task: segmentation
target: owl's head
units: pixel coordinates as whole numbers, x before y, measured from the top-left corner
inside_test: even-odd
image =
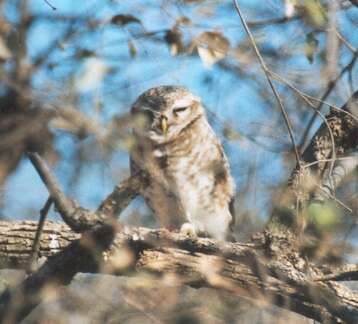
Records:
[[[145,91],[137,100],[133,105],[131,111],[135,120],[133,128],[136,135],[148,138],[154,142],[160,144],[165,143],[174,139],[186,128],[205,114],[204,109],[201,104],[200,98],[194,95],[185,88],[180,86],[159,86]]]

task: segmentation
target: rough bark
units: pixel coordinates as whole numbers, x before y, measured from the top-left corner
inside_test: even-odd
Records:
[[[40,252],[47,260],[38,271],[30,276],[18,287],[1,296],[0,321],[17,322],[26,316],[40,300],[41,290],[49,284],[69,284],[76,272],[104,272],[118,275],[130,272],[148,271],[159,275],[174,273],[180,282],[196,287],[208,287],[229,291],[233,294],[255,300],[268,302],[288,309],[319,321],[352,323],[358,321],[358,294],[344,286],[324,279],[329,271],[320,269],[301,258],[283,237],[279,240],[275,240],[267,233],[255,244],[217,242],[206,238],[192,238],[165,230],[152,230],[144,228],[125,228],[115,236],[113,243],[110,235],[102,229],[97,229],[81,237],[64,224],[47,222],[41,239]],[[25,221],[21,222],[0,222],[0,258],[2,267],[25,267],[31,253],[31,245],[37,226],[36,222]],[[18,298],[20,293],[23,303],[14,303],[14,298]],[[281,240],[281,248],[276,244]],[[108,234],[105,244],[103,239]]]
[[[292,187],[296,195],[302,201],[307,201],[313,198],[319,200],[328,200],[335,196],[335,192],[345,177],[355,171],[358,166],[358,92],[357,90],[340,110],[334,109],[325,117],[325,121],[319,128],[302,154],[303,165],[297,166],[291,177]],[[306,182],[313,182],[317,184],[313,187],[309,188]]]

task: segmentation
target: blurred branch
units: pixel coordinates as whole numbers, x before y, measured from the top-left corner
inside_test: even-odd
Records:
[[[116,216],[122,211],[139,192],[141,187],[147,183],[144,175],[140,173],[131,177],[115,187],[114,191],[103,201],[97,212],[92,212],[79,206],[72,200],[65,196],[55,178],[50,171],[44,160],[36,153],[29,152],[28,156],[33,165],[47,188],[54,203],[65,223],[73,230],[80,233],[88,230],[98,225],[108,225],[112,226],[117,225],[114,218]]]
[[[114,189],[110,195],[102,202],[97,211],[97,213],[104,213],[108,217],[115,217],[119,215],[139,193],[143,187],[147,185],[147,179],[143,173],[139,173],[134,175],[123,181],[118,185]]]
[[[323,107],[323,103],[328,97],[338,83],[338,82],[343,76],[346,72],[352,71],[353,68],[357,60],[358,56],[358,51],[356,50],[352,58],[348,63],[348,64],[343,67],[340,72],[335,79],[328,82],[328,85],[323,95],[321,96],[320,103],[317,107],[315,113],[313,114],[306,127],[300,141],[300,150],[301,150],[307,146],[310,131],[318,115],[317,111],[321,111],[322,107]]]
[[[59,42],[59,38],[56,37],[49,45],[48,47],[39,54],[37,56],[33,61],[32,67],[32,73],[34,73],[36,69],[43,68],[44,64],[55,50],[58,49]],[[70,23],[70,24],[66,29],[61,38],[61,42],[63,43],[68,42],[71,37],[72,36],[73,36],[76,30],[76,25],[75,21],[74,21]],[[52,19],[54,19],[53,17],[52,15]]]
[[[358,122],[354,112],[358,104],[358,89],[341,109],[331,109],[330,114],[325,117],[326,122],[321,125],[314,135],[304,152],[302,158],[306,165],[310,168],[309,172],[313,175],[318,175],[318,179],[314,181],[319,184],[314,191],[314,198],[320,200],[335,199],[335,192],[345,177],[357,169],[358,163]],[[301,186],[306,186],[303,182],[307,181],[307,174],[299,172],[297,168],[293,174],[292,178],[294,191]],[[334,138],[332,142],[332,135]],[[330,167],[327,166],[329,162]]]
[[[251,21],[247,21],[247,25],[250,27],[259,27],[273,25],[284,24],[288,22],[290,22],[301,19],[302,17],[299,15],[293,15],[295,16],[288,17],[284,16],[284,17],[268,19],[263,20]]]
[[[43,242],[46,238],[50,238],[48,247],[58,252],[36,272],[29,276],[17,287],[13,289],[8,289],[3,292],[0,297],[0,323],[18,323],[30,313],[41,301],[41,292],[46,286],[50,284],[54,286],[60,285],[69,284],[77,272],[87,269],[88,272],[95,263],[93,253],[90,253],[88,248],[79,241],[75,241],[62,250],[61,247],[68,244],[68,240],[74,237],[71,233],[61,232],[66,228],[58,224],[48,232],[48,227],[45,223],[46,236],[41,240],[40,253],[44,255],[42,250]],[[19,228],[13,223],[12,230],[23,230],[25,234],[32,230],[26,224],[19,224]],[[1,222],[2,229],[6,230],[6,225]],[[93,244],[97,243],[92,236]],[[33,230],[38,225],[33,225]],[[2,234],[6,235],[6,231]],[[28,249],[28,252],[32,251]]]
[[[245,30],[247,34],[254,49],[254,51],[258,59],[262,69],[264,71],[266,78],[275,97],[277,101],[284,119],[291,141],[293,150],[295,154],[296,161],[298,166],[300,166],[300,156],[295,141],[294,137],[291,123],[288,116],[287,112],[279,95],[272,81],[269,71],[263,58],[261,55],[254,38],[242,14],[237,0],[233,0],[235,8],[239,16]]]
[[[352,265],[345,265],[342,267],[338,269],[334,269],[334,272],[329,274],[325,274],[324,276],[321,276],[313,279],[316,281],[357,281],[358,279],[358,267],[357,263]]]
[[[358,7],[358,0],[349,0],[349,1],[353,6]]]
[[[54,10],[54,11],[58,9],[52,5],[48,0],[44,0],[47,5],[53,10]]]
[[[55,205],[64,220],[74,231],[79,232],[82,230],[82,224],[81,219],[82,218],[78,219],[72,216],[75,214],[75,207],[72,201],[67,198],[63,193],[60,188],[60,187],[55,178],[51,173],[48,167],[42,159],[37,153],[28,152],[28,156],[31,162],[38,173],[41,179],[46,186]]]

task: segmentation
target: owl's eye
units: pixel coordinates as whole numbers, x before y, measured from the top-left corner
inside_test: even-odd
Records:
[[[175,115],[177,115],[182,112],[186,111],[189,107],[190,106],[187,106],[183,107],[179,107],[174,109],[173,111]]]

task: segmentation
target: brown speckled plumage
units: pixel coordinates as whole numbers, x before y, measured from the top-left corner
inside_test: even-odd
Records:
[[[134,127],[133,132],[136,144],[131,153],[131,168],[133,173],[139,169],[145,170],[150,176],[150,184],[142,194],[158,219],[161,225],[170,228],[180,228],[184,223],[191,224],[196,234],[204,233],[216,238],[224,240],[229,233],[230,224],[233,220],[232,209],[232,204],[234,193],[234,183],[230,173],[229,166],[221,144],[208,123],[204,109],[201,104],[200,100],[183,87],[169,86],[161,86],[147,91],[139,97],[132,107],[132,112],[134,116],[144,113],[145,121]],[[168,131],[164,133],[161,124],[163,118],[168,123]]]

